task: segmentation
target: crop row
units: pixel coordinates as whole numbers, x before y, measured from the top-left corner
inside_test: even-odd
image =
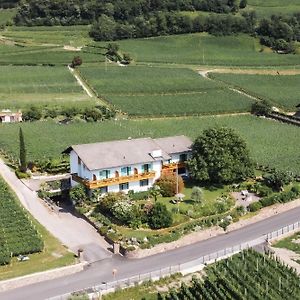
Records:
[[[16,256],[22,254],[27,254],[41,251],[43,248],[43,242],[39,234],[30,220],[24,209],[19,204],[5,182],[0,177],[0,265],[9,263],[12,256]]]
[[[81,74],[98,95],[104,98],[109,102],[130,115],[146,116],[210,114],[219,113],[249,111],[251,106],[251,100],[245,96],[234,92],[230,90],[224,85],[205,78],[188,69],[182,68],[152,67],[139,66],[122,68],[113,66],[105,67],[82,67],[80,70]]]
[[[170,294],[166,296],[165,300],[176,299],[205,299],[209,300],[214,299],[222,300],[239,299],[255,299],[259,300],[266,299],[272,300],[287,299],[299,299],[300,295],[300,279],[295,270],[268,256],[260,254],[252,250],[246,250],[227,259],[218,262],[210,266],[205,269],[206,277],[202,280],[194,278],[191,285],[183,284],[179,290],[173,290]]]
[[[289,110],[295,111],[296,107],[300,103],[299,96],[300,75],[279,75],[237,74],[228,74],[214,73],[210,75],[214,78],[230,84],[260,98],[269,100],[275,105],[285,108]]]

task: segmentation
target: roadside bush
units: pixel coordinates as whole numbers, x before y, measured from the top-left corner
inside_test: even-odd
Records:
[[[269,195],[273,192],[271,188],[263,185],[261,186],[257,189],[257,194],[262,197],[270,196]]]
[[[16,171],[15,169],[15,172],[16,176],[20,179],[25,179],[30,177],[30,175],[26,173],[22,172],[21,171],[17,169]]]
[[[170,197],[174,196],[177,192],[177,181],[178,183],[178,193],[180,193],[183,191],[184,187],[184,183],[182,177],[171,174],[172,175],[163,175],[157,180],[155,184],[160,187],[160,192],[163,197]]]
[[[249,205],[248,208],[250,212],[255,212],[261,209],[262,207],[262,205],[260,201],[256,202],[254,202]]]
[[[155,203],[152,209],[149,214],[148,218],[148,222],[149,226],[153,229],[157,229],[164,228],[171,226],[173,221],[171,212],[168,211],[166,206],[163,204],[159,202]]]

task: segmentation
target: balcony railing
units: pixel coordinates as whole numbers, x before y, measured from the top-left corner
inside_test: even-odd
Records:
[[[72,176],[72,180],[73,180],[82,184],[86,186],[87,188],[92,189],[100,188],[102,187],[114,185],[130,182],[138,181],[146,179],[150,179],[155,177],[155,171],[151,171],[149,172],[142,173],[140,174],[136,174],[125,176],[110,178],[99,180],[94,181],[85,179],[79,176],[78,175],[77,173],[71,174]]]
[[[186,163],[184,162],[173,162],[175,163],[166,164],[162,166],[162,171],[168,172],[169,171],[173,171],[179,168],[184,168],[186,167]]]

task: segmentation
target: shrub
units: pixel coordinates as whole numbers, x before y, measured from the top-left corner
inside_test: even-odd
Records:
[[[76,205],[80,206],[82,205],[84,201],[86,201],[88,197],[87,196],[85,187],[81,185],[78,185],[72,188],[71,189],[69,193],[70,200]]]
[[[41,109],[35,106],[31,106],[30,108],[24,111],[23,112],[22,117],[24,121],[33,121],[40,120],[42,118],[42,114]]]
[[[116,202],[122,201],[126,201],[128,198],[124,193],[121,192],[117,193],[109,193],[105,195],[102,199],[99,204],[99,210],[105,213],[110,213],[113,206]]]
[[[257,194],[262,197],[264,197],[268,196],[273,192],[271,188],[266,186],[260,186],[257,191]]]
[[[70,66],[73,68],[74,68],[78,66],[82,65],[82,60],[80,56],[75,56],[72,61]]]
[[[277,191],[280,191],[283,187],[286,183],[287,184],[291,183],[293,179],[293,175],[290,172],[280,171],[275,170],[275,171],[269,174],[265,174],[263,177],[266,184],[268,186]]]
[[[143,191],[145,192],[128,193],[128,195],[130,198],[131,199],[135,201],[141,200],[145,200],[149,198],[149,192],[147,191]]]
[[[19,170],[15,170],[15,172],[16,176],[20,179],[25,179],[30,177],[30,175],[26,173],[22,172]]]
[[[260,201],[256,202],[254,202],[249,205],[248,208],[250,212],[255,212],[261,209],[262,207],[262,205]]]
[[[155,203],[152,209],[149,214],[148,218],[148,222],[149,226],[153,229],[157,229],[164,228],[171,226],[173,221],[171,212],[168,211],[166,206],[163,204],[159,202]]]
[[[196,187],[193,187],[191,195],[191,198],[194,202],[201,203],[201,202],[203,199],[203,191],[200,187],[194,186]]]
[[[184,183],[182,177],[171,174],[172,175],[163,175],[157,180],[156,185],[160,187],[160,192],[163,197],[170,197],[174,196],[177,192],[179,193],[182,192],[182,191],[184,187]],[[177,190],[177,185],[178,186],[178,192]]]
[[[112,215],[121,222],[125,224],[128,224],[131,219],[132,215],[132,204],[127,200],[124,201],[117,201],[112,205],[111,210]]]

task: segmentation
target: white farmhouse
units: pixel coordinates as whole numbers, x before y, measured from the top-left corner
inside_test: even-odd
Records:
[[[184,136],[176,136],[156,139],[148,138],[132,139],[90,144],[74,145],[63,151],[70,155],[70,164],[72,179],[72,186],[81,183],[90,190],[99,189],[101,193],[125,191],[125,193],[131,190],[136,192],[148,190],[161,175],[169,173],[187,174],[185,163],[190,156],[192,141]]]

